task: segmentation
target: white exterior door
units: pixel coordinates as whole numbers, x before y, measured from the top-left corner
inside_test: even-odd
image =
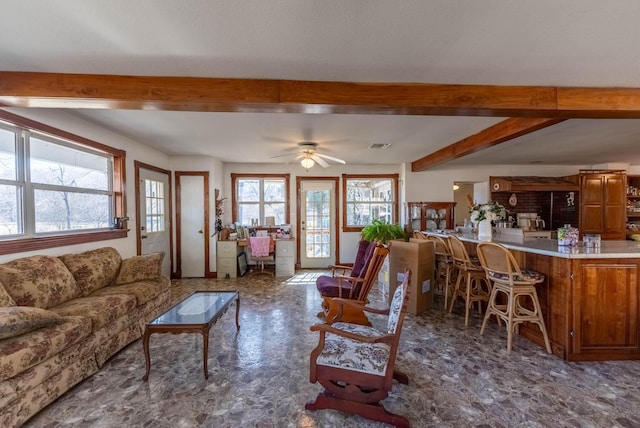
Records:
[[[205,230],[205,183],[204,176],[198,175],[181,175],[180,180],[180,200],[178,201],[180,212],[180,226],[181,266],[181,277],[205,277],[205,247],[206,243]]]
[[[170,277],[171,269],[171,256],[170,235],[171,231],[169,214],[169,176],[163,173],[146,169],[140,167],[139,174],[139,187],[140,206],[139,215],[141,254],[148,254],[163,251],[165,255],[162,265],[162,274]]]
[[[335,185],[333,181],[306,181],[301,182],[301,215],[300,262],[302,268],[326,268],[335,261],[335,214]]]

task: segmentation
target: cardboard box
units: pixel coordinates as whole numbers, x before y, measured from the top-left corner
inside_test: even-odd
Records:
[[[435,246],[433,242],[421,239],[412,239],[408,242],[396,240],[390,241],[389,266],[389,303],[396,288],[403,281],[405,269],[411,269],[411,280],[409,290],[408,312],[417,315],[422,313],[433,306],[433,299],[435,251]]]

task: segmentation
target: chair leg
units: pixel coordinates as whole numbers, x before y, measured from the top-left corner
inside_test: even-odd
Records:
[[[508,313],[507,320],[506,325],[507,323],[507,354],[511,353],[512,346],[514,325],[513,320],[516,303],[514,296],[513,290],[511,290],[508,295],[507,308]]]
[[[549,354],[553,353],[552,352],[549,339],[543,317],[540,303],[536,293],[535,288],[531,296],[532,296],[534,307],[535,312],[539,315],[539,322],[536,322],[540,328],[543,335],[544,340],[546,349]]]
[[[470,309],[472,309],[471,293],[472,287],[472,281],[471,274],[467,273],[466,282],[466,286],[465,309],[465,327],[468,326],[469,315]]]
[[[461,279],[462,277],[461,272],[458,272],[458,274],[456,282],[453,293],[452,292],[451,300],[448,312],[451,313],[453,308],[453,306],[457,297],[459,292]]]
[[[446,311],[447,307],[449,290],[450,290],[450,283],[451,269],[448,263],[446,266],[445,274],[444,295],[444,308]]]
[[[409,420],[403,416],[388,412],[381,404],[377,403],[368,404],[355,402],[338,398],[326,391],[317,395],[315,401],[306,403],[305,410],[312,410],[332,409],[351,414],[356,414],[367,419],[381,422],[401,428],[410,428]]]
[[[497,289],[493,288],[491,292],[485,315],[483,319],[482,325],[481,328],[480,333],[482,336],[486,326],[486,325],[490,316],[493,312],[493,310],[497,296]],[[500,318],[496,313],[496,318],[498,319],[498,323],[500,323]]]

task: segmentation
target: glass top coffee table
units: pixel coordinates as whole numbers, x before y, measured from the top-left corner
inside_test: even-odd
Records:
[[[238,320],[240,301],[238,291],[199,291],[190,295],[154,320],[146,324],[143,339],[146,367],[146,371],[143,380],[147,382],[150,370],[149,337],[154,333],[201,333],[203,340],[203,358],[205,379],[208,379],[208,368],[207,364],[209,331],[211,327],[228,309],[232,302],[236,301],[236,326],[238,331],[240,327]]]

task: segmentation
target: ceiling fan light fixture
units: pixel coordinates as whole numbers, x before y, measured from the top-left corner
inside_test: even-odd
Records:
[[[313,167],[315,164],[314,160],[309,157],[305,156],[301,161],[301,166],[305,168],[307,170]]]

